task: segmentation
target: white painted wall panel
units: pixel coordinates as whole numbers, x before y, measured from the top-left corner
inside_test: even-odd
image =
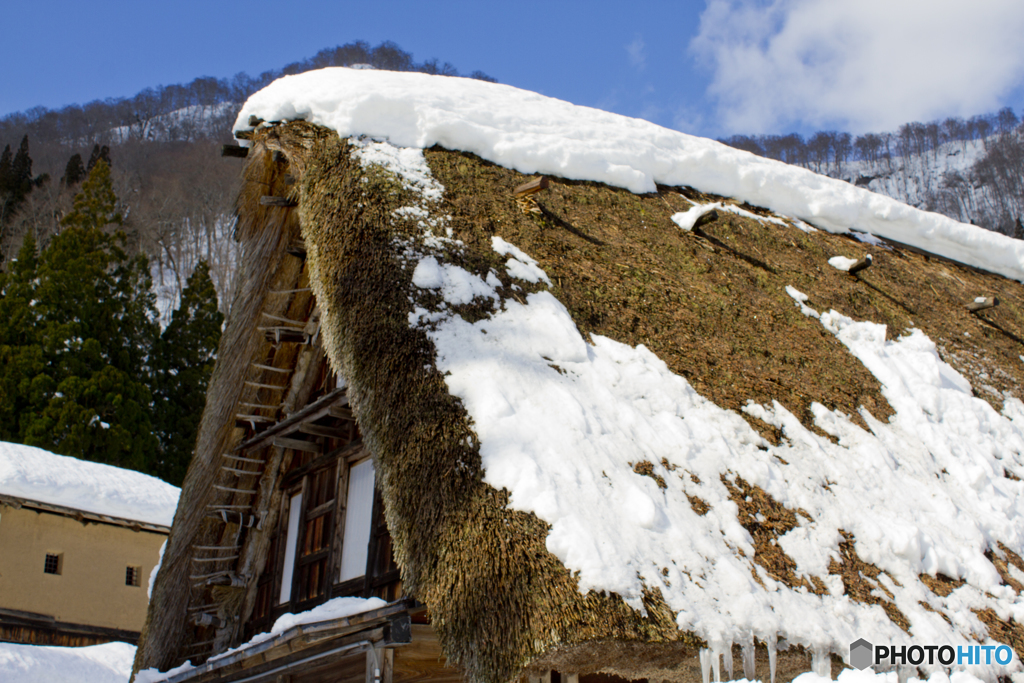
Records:
[[[288,526],[285,549],[285,554],[281,587],[279,599],[279,605],[290,601],[292,586],[300,519],[302,511],[302,494],[300,493],[292,496],[290,500]]]
[[[344,581],[365,575],[368,554],[368,545],[370,538],[374,492],[374,472],[372,460],[366,459],[355,465],[350,470],[346,509],[343,546],[339,580]]]

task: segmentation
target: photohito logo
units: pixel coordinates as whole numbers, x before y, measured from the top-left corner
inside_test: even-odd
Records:
[[[1013,660],[1013,650],[1008,645],[964,645],[955,647],[948,645],[914,645],[908,646],[874,645],[865,639],[861,638],[850,644],[850,665],[857,669],[862,670],[873,665],[903,665],[940,664],[944,666],[961,665],[1007,665]]]

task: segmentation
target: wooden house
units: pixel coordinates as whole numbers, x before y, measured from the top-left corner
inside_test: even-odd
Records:
[[[1024,540],[1011,520],[997,543],[973,550],[997,585],[985,597],[975,574],[937,566],[907,575],[885,558],[863,557],[855,534],[842,525],[819,537],[846,482],[785,469],[794,453],[831,464],[867,455],[855,445],[896,418],[888,389],[839,335],[846,319],[812,311],[797,288],[815,288],[815,305],[940,339],[944,372],[978,411],[1016,409],[1024,370],[1018,357],[1024,330],[1024,293],[1019,282],[890,240],[860,241],[687,185],[636,193],[605,184],[550,176],[544,182],[458,149],[430,146],[421,157],[437,185],[433,196],[364,150],[377,143],[294,116],[289,122],[253,120],[235,134],[248,142],[236,232],[244,247],[236,291],[190,467],[136,659],[137,680],[198,681],[540,681],[699,680],[731,674],[735,654],[748,678],[788,680],[801,671],[838,672],[849,650],[812,640],[818,622],[833,640],[850,635],[825,618],[847,609],[848,622],[896,639],[937,624],[1022,649],[1024,631],[1011,614],[1024,584]],[[510,374],[506,404],[479,407],[454,395],[497,380],[443,364],[439,319],[480,326],[480,341],[501,335],[496,308],[526,307],[541,295],[583,335],[572,360],[532,345],[547,329],[523,326],[518,348],[555,387],[576,380],[576,366],[616,340],[685,397],[659,425],[719,406],[712,426],[660,458],[622,455],[622,462],[575,470],[580,491],[606,486],[607,505],[642,537],[664,538],[668,560],[644,563],[644,551],[630,557],[620,592],[592,579],[603,567],[574,565],[553,504],[523,502],[521,489],[489,483],[486,410],[505,417],[583,400],[514,395]],[[1016,510],[1024,452],[998,454],[998,485]],[[874,252],[874,266],[855,275],[827,264],[834,254],[858,254]],[[724,439],[736,446],[700,470],[687,455]],[[980,315],[963,305],[983,294],[1005,303]],[[653,454],[663,437],[638,429],[622,449],[649,441]],[[992,417],[1010,444],[1021,438],[1010,418]],[[744,626],[745,610],[763,610],[769,626]],[[594,556],[618,557],[614,542],[594,542]],[[716,207],[682,228],[680,216],[696,207]],[[668,534],[685,526],[714,529],[700,538]],[[705,539],[723,548],[690,566]],[[955,597],[970,593],[974,612],[959,614]],[[799,551],[821,562],[813,571],[792,558]],[[524,458],[520,469],[530,478],[544,465]],[[754,477],[768,472],[798,472],[790,478]],[[576,518],[580,535],[592,532],[585,516]]]

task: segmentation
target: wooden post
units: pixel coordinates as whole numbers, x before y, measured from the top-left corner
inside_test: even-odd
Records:
[[[998,305],[999,301],[997,297],[988,298],[986,297],[978,297],[974,300],[966,305],[967,310],[974,313],[994,307]]]
[[[518,186],[513,191],[513,197],[520,198],[536,193],[549,187],[549,181],[547,177],[541,177]]]
[[[698,217],[693,226],[693,230],[713,222],[717,220],[719,216],[717,210],[712,210]]]
[[[859,272],[866,269],[872,265],[872,256],[869,253],[849,267],[848,273],[851,275],[855,275]]]
[[[390,683],[391,679],[391,670],[393,667],[393,653],[390,648],[376,647],[372,647],[367,650],[366,665],[366,674],[365,683]]]

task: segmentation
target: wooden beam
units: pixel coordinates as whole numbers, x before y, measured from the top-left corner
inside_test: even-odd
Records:
[[[966,305],[967,310],[974,313],[994,307],[1000,303],[998,297],[978,297],[974,300]]]
[[[295,343],[306,344],[310,343],[310,336],[302,330],[290,327],[279,327],[260,327],[259,330],[264,332],[268,341],[279,343]]]
[[[227,145],[223,145],[221,149],[221,156],[223,157],[244,158],[248,156],[249,148],[238,145],[233,145],[229,144]]]
[[[319,454],[323,452],[323,447],[319,444],[312,442],[298,439],[294,439],[281,436],[275,436],[271,438],[271,443],[275,446],[282,448],[290,449]]]
[[[260,197],[259,202],[260,206],[267,206],[288,208],[297,206],[297,203],[287,198],[283,197],[265,195]]]
[[[868,268],[872,265],[872,256],[868,254],[851,265],[847,272],[851,275],[855,275],[860,272]]]
[[[329,427],[310,423],[301,423],[297,431],[315,436],[331,438],[345,438],[348,434],[348,428]]]
[[[253,367],[263,370],[285,374],[288,374],[292,372],[292,369],[288,368],[280,368],[263,364],[253,363]]]
[[[288,325],[296,326],[303,330],[308,323],[308,321],[301,321],[271,314],[264,311],[260,313],[262,316],[274,321],[284,323]],[[281,370],[277,368],[270,368],[268,369]]]
[[[262,388],[278,390],[285,390],[289,387],[286,386],[265,384],[266,383],[260,383],[249,381],[244,382],[245,385],[257,388]]]
[[[546,189],[549,187],[549,179],[543,176],[541,177],[520,185],[513,190],[513,196],[519,198],[531,195]]]
[[[272,437],[279,436],[285,436],[298,430],[300,425],[305,422],[311,422],[324,416],[336,405],[348,405],[347,391],[345,388],[336,389],[310,404],[295,412],[288,417],[269,427],[259,434],[237,446],[234,452],[241,452],[269,442]]]
[[[263,464],[265,461],[262,459],[248,458],[241,456],[230,454],[223,454],[223,457],[226,458],[237,461],[252,463],[256,463]]]

